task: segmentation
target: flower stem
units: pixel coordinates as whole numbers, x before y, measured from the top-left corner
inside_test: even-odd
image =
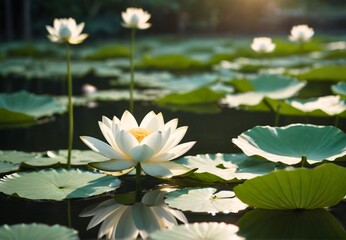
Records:
[[[136,200],[137,202],[141,200],[141,178],[140,180],[141,176],[141,165],[142,164],[138,163],[136,165]]]
[[[70,169],[71,167],[71,157],[73,141],[73,115],[72,90],[72,77],[71,72],[70,53],[70,48],[68,43],[66,43],[66,50],[67,70],[67,82],[68,102],[68,106],[69,124],[68,143],[68,148],[67,165],[67,169]]]
[[[134,100],[133,96],[134,86],[134,61],[135,43],[135,28],[132,28],[131,31],[131,36],[130,53],[130,92],[129,109],[132,114],[134,110]]]

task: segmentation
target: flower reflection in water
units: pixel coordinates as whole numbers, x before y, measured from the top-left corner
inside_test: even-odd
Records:
[[[98,233],[98,238],[102,238],[104,235],[108,239],[135,239],[139,236],[144,239],[146,239],[150,233],[160,229],[169,228],[178,225],[178,220],[183,223],[187,223],[187,220],[184,214],[180,211],[169,208],[164,202],[165,191],[155,190],[145,193],[140,202],[137,202],[131,205],[126,205],[118,203],[115,199],[110,199],[90,208],[85,209],[80,215],[82,217],[88,217],[93,216],[87,228],[88,230],[103,222]]]

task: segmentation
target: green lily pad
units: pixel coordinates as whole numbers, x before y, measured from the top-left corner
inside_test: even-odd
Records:
[[[216,92],[206,87],[203,87],[198,89],[183,93],[174,93],[167,95],[163,97],[158,100],[158,104],[192,104],[209,103],[216,102],[221,98],[225,95],[225,94]]]
[[[313,169],[301,168],[286,170],[279,170],[275,172],[248,180],[233,188],[236,195],[240,200],[249,205],[257,208],[266,209],[312,209],[329,207],[337,204],[343,199],[346,194],[346,168],[328,163],[319,166]]]
[[[238,235],[246,237],[247,240],[256,239],[346,239],[346,233],[342,226],[332,214],[325,209],[318,209],[302,211],[293,211],[285,210],[281,211],[277,210],[276,211],[259,209],[255,209],[244,214],[237,223],[239,230]]]
[[[341,95],[342,97],[346,97],[346,82],[339,82],[336,84],[332,85],[332,87],[331,88],[334,94]]]
[[[309,164],[318,163],[324,160],[328,160],[331,161],[343,156],[346,155],[346,134],[338,128],[331,126],[322,126],[306,124],[292,124],[284,127],[257,126],[243,133],[236,138],[232,138],[232,142],[236,145],[248,156],[258,155],[270,161],[276,162],[280,162],[291,165],[299,163],[304,156]]]
[[[167,193],[165,198],[165,202],[171,207],[185,211],[200,212],[205,212],[210,213],[214,215],[217,213],[236,213],[248,207],[248,206],[238,199],[232,191],[221,191],[217,192],[217,189],[213,188],[186,188],[178,190]]]
[[[0,151],[0,173],[5,173],[19,170],[21,163],[27,161],[34,159],[39,157],[39,154],[35,153],[30,153],[19,151],[7,150],[3,150],[5,151]]]
[[[0,112],[1,116],[0,124],[9,124],[20,123],[37,119],[43,117],[51,116],[57,113],[62,113],[66,111],[66,106],[61,104],[51,97],[47,96],[42,96],[29,93],[25,91],[21,91],[16,93],[8,94],[0,94]]]
[[[316,98],[302,99],[290,99],[286,100],[287,103],[303,112],[310,112],[314,111],[319,110],[330,116],[339,115],[344,112],[346,111],[346,100],[344,100],[340,99],[340,96],[335,96],[331,95],[329,96],[325,96]]]
[[[34,172],[24,172],[16,173],[3,177],[0,181],[0,192],[10,195],[35,200],[41,199],[48,200],[59,200],[75,198],[84,198],[112,191],[119,187],[120,181],[115,177],[104,175],[106,174],[88,172],[75,169],[70,170],[62,169],[54,170],[56,169],[49,169],[47,170],[42,170]]]
[[[248,179],[261,175],[269,173],[275,169],[275,163],[258,159],[254,157],[249,157],[244,154],[224,154],[219,153],[215,154],[202,154],[194,156],[186,156],[178,159],[177,162],[186,166],[192,169],[197,169],[197,170],[185,177],[187,177],[199,180],[197,181],[210,182],[222,182],[237,181],[241,180]]]
[[[46,239],[55,240],[74,240],[78,239],[78,233],[76,230],[62,226],[56,224],[51,226],[44,224],[37,223],[27,224],[21,223],[23,224],[7,225],[7,224],[0,226],[0,239],[17,240],[25,240],[29,239],[42,240],[48,240]]]
[[[342,65],[332,65],[328,66],[324,66],[313,68],[305,72],[295,75],[300,79],[302,79],[310,81],[342,81],[346,80],[346,66]]]
[[[57,164],[67,165],[67,160],[68,150],[60,150],[58,151],[48,151],[47,153],[48,157],[44,158],[35,158],[25,162],[26,165],[39,167],[37,166],[49,166]],[[109,160],[109,159],[105,157],[90,150],[72,150],[72,153],[71,164],[75,166],[79,166],[86,165],[91,162],[97,162]]]

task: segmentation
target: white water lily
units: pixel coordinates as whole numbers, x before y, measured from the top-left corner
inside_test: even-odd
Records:
[[[143,29],[148,29],[151,25],[151,24],[147,22],[150,18],[152,16],[147,12],[140,8],[127,8],[125,12],[122,12],[122,18],[124,22],[123,21],[122,26],[126,28]]]
[[[187,240],[185,239],[194,240],[203,240],[207,239],[218,240],[229,240],[227,239],[238,240],[245,239],[245,238],[238,236],[237,233],[239,229],[236,225],[231,224],[227,224],[223,222],[220,223],[216,222],[200,222],[202,223],[197,223],[181,225],[173,227],[169,229],[165,229],[155,232],[150,235],[150,239],[157,240],[172,240],[170,239],[179,240]]]
[[[148,238],[148,235],[153,232],[165,228],[169,228],[178,225],[178,220],[185,224],[188,222],[184,214],[180,211],[169,208],[163,201],[166,192],[158,190],[154,190],[147,193],[142,197],[141,202],[137,202],[133,205],[125,205],[117,203],[114,199],[110,199],[103,202],[92,208],[88,208],[79,215],[82,217],[86,217],[93,216],[87,228],[89,230],[102,222],[101,226],[98,233],[98,238],[102,238],[104,235],[108,239],[135,239],[139,236],[144,239]]]
[[[310,40],[314,34],[314,29],[305,24],[302,25],[297,25],[292,27],[289,38],[291,41],[298,42],[306,42]]]
[[[259,53],[268,53],[273,52],[276,46],[272,41],[272,39],[268,37],[257,37],[253,39],[251,46],[251,48],[255,51]]]
[[[85,24],[83,22],[77,25],[75,19],[71,18],[63,18],[59,19],[54,19],[53,26],[48,26],[47,24],[46,28],[49,33],[48,38],[53,42],[62,43],[66,42],[70,44],[78,44],[84,41],[88,36],[88,34],[81,34]]]
[[[178,119],[174,119],[164,124],[163,114],[156,114],[152,111],[147,114],[139,125],[134,117],[129,111],[125,111],[120,119],[114,116],[113,121],[104,116],[99,124],[101,130],[108,143],[108,144],[95,138],[86,136],[81,137],[82,141],[86,144],[93,150],[111,159],[111,160],[100,163],[96,163],[92,166],[99,169],[107,171],[121,171],[127,169],[131,169],[138,164],[140,164],[144,172],[149,175],[156,177],[162,177],[166,178],[185,173],[190,170],[182,165],[171,161],[187,152],[196,143],[193,141],[177,145],[184,136],[187,130],[187,126],[177,128],[178,123]]]

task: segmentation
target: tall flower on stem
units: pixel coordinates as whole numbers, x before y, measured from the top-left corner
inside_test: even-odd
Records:
[[[93,167],[100,170],[117,172],[122,171],[123,175],[135,168],[136,168],[136,185],[139,190],[140,186],[140,178],[142,170],[147,174],[156,177],[165,178],[169,178],[175,175],[180,175],[192,170],[182,165],[171,161],[187,152],[196,142],[190,142],[179,144],[187,130],[187,126],[177,127],[178,123],[178,119],[173,119],[165,124],[162,113],[157,114],[150,112],[144,117],[139,125],[136,120],[129,111],[125,111],[120,119],[114,116],[112,120],[104,116],[99,123],[101,131],[108,143],[102,141],[92,137],[85,136],[81,136],[81,140],[94,151],[112,159],[107,161],[89,164]]]
[[[290,34],[289,39],[294,42],[298,42],[300,45],[300,49],[302,52],[303,47],[305,42],[310,41],[314,34],[314,30],[307,25],[305,24],[301,25],[297,25],[292,27]]]
[[[150,20],[151,15],[147,12],[142,9],[138,8],[127,8],[125,12],[122,12],[122,17],[123,21],[122,26],[126,28],[130,28],[131,30],[131,34],[130,55],[130,103],[129,109],[131,113],[133,113],[134,107],[133,93],[134,85],[134,64],[135,42],[135,33],[136,29],[140,29],[142,30],[147,29],[152,25],[146,21]]]
[[[60,19],[54,19],[53,26],[46,26],[46,28],[49,33],[48,37],[52,42],[61,43],[66,43],[66,50],[67,72],[67,80],[68,102],[69,124],[68,147],[67,168],[71,168],[71,156],[73,141],[73,108],[72,97],[73,93],[72,88],[72,77],[71,72],[70,53],[70,49],[69,44],[78,44],[83,42],[88,36],[88,34],[81,34],[84,27],[84,22],[77,25],[75,19],[71,18],[66,19],[66,18]]]

